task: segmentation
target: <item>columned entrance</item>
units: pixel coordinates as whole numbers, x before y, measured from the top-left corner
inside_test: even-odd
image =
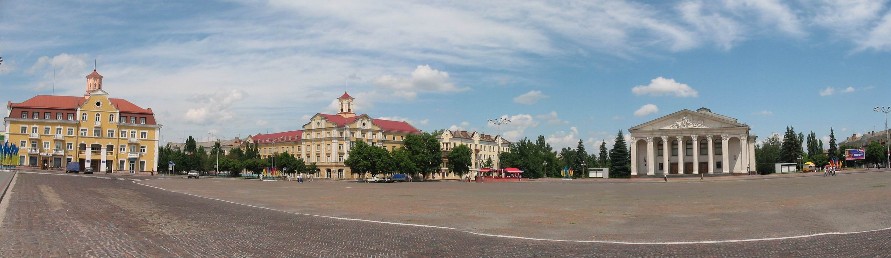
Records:
[[[750,130],[747,125],[739,123],[735,119],[712,113],[709,109],[702,108],[696,111],[683,110],[651,121],[637,126],[630,129],[631,174],[634,176],[647,175],[717,173],[748,173],[750,169],[755,167],[755,161],[753,152],[755,137],[749,135]]]

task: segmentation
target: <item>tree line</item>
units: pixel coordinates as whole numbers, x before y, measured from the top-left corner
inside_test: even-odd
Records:
[[[812,131],[806,136],[802,133],[796,133],[794,127],[789,126],[781,139],[778,135],[773,135],[761,143],[756,145],[757,170],[762,174],[775,173],[774,163],[801,163],[812,162],[819,168],[827,165],[834,160],[845,162],[847,166],[861,166],[865,164],[883,164],[887,161],[886,147],[877,141],[871,141],[866,146],[838,146],[834,133],[834,129],[830,128],[828,148],[824,153],[823,148],[824,144],[822,140],[817,138],[816,134]],[[845,161],[844,149],[857,149],[864,147],[865,151],[865,160]]]

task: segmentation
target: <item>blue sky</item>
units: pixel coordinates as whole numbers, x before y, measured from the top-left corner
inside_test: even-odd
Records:
[[[688,1],[337,1],[96,1],[0,1],[0,101],[21,102],[39,93],[63,95],[81,95],[95,59],[104,78],[104,89],[113,95],[153,109],[163,127],[164,141],[181,141],[187,136],[224,138],[298,129],[316,112],[335,113],[334,100],[346,90],[357,99],[357,111],[376,117],[407,121],[425,131],[454,128],[504,134],[510,139],[545,135],[554,147],[574,146],[580,138],[592,148],[604,139],[611,145],[616,132],[679,110],[705,107],[748,124],[761,140],[790,126],[826,138],[832,126],[838,138],[884,128],[884,116],[871,110],[877,105],[891,105],[891,9],[886,1],[784,1],[760,0]],[[486,120],[507,116],[512,122],[499,128]]]

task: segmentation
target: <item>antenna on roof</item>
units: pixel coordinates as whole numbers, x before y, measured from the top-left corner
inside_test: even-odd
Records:
[[[97,69],[97,59],[94,59],[94,71],[98,70]]]

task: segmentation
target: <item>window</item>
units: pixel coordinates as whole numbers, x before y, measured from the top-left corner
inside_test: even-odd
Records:
[[[108,130],[107,131],[107,137],[110,138],[114,138],[115,136],[115,130],[110,130],[112,129]]]
[[[135,145],[131,145],[130,148],[130,153],[136,153],[136,147]]]
[[[40,113],[38,112],[34,112],[33,115],[33,119],[39,119],[39,117]]]
[[[71,136],[74,135],[74,129],[72,128],[67,128],[67,135]]]
[[[121,130],[120,133],[120,137],[122,138],[126,138],[127,136],[127,131],[125,130]]]
[[[37,141],[33,141],[32,139],[31,144],[31,149],[37,149]]]
[[[120,116],[120,123],[126,123],[127,119],[127,117],[125,116]]]
[[[147,132],[145,131],[141,131],[140,134],[140,139],[147,139]]]
[[[132,124],[136,124],[136,117],[130,117],[130,123]]]
[[[101,120],[101,114],[97,113],[95,115],[95,120],[96,122],[100,122]]]
[[[27,141],[20,141],[20,147],[23,148],[25,147],[27,143],[25,142]]]
[[[676,141],[672,141],[671,146],[671,154],[673,157],[678,155],[678,142]]]
[[[73,122],[74,118],[74,114],[69,113],[68,116],[68,120],[72,120]]]
[[[110,114],[109,117],[109,122],[116,122],[115,117],[115,115],[114,114]]]
[[[135,140],[136,136],[136,132],[137,131],[134,130],[130,131],[130,138],[134,138]]]
[[[25,134],[27,134],[27,126],[21,126],[20,131],[20,133]]]
[[[80,131],[80,136],[87,136],[87,129],[85,128],[81,128]]]
[[[687,141],[689,142],[685,142],[685,156],[692,156],[693,152],[693,148],[692,141]]]
[[[664,163],[659,163],[658,168],[658,170],[662,171],[663,169],[664,171]]]
[[[122,152],[126,152],[126,145],[119,145],[119,152],[124,153]]]
[[[714,151],[715,155],[722,155],[722,142],[720,141],[715,141],[714,144],[715,149]],[[720,168],[719,166],[718,168]]]
[[[60,112],[59,111],[56,115],[56,120],[62,120],[63,116],[64,115]]]
[[[96,137],[101,137],[101,128],[94,128],[93,132],[93,136]]]
[[[38,133],[38,129],[37,126],[33,126],[32,128],[32,132],[33,134],[37,134]]]
[[[86,113],[82,113],[82,117],[81,120],[83,121],[87,121],[87,115]]]
[[[717,169],[721,169],[722,167],[722,162],[720,161],[719,161],[715,162],[715,164]]]
[[[107,145],[106,147],[106,151],[109,152],[114,152],[114,146],[112,145]]]
[[[141,117],[140,120],[140,124],[144,124],[146,123],[146,119],[145,117]]]
[[[66,143],[66,146],[67,150],[73,150],[73,143]]]
[[[45,135],[49,135],[50,133],[50,128],[49,126],[45,126],[44,129],[43,134]]]
[[[27,119],[28,117],[28,113],[27,111],[23,111],[22,114],[22,119]]]
[[[44,141],[43,144],[43,149],[46,150],[50,149],[50,142],[48,142]]]
[[[707,141],[700,141],[699,144],[699,149],[700,155],[707,155],[708,153],[708,146]]]
[[[62,144],[61,142],[57,142],[55,145],[54,151],[61,151],[62,149]]]
[[[49,112],[44,112],[44,119],[46,120],[50,120],[51,118],[51,113]]]
[[[56,134],[58,135],[62,135],[62,127],[57,127],[56,130]]]

